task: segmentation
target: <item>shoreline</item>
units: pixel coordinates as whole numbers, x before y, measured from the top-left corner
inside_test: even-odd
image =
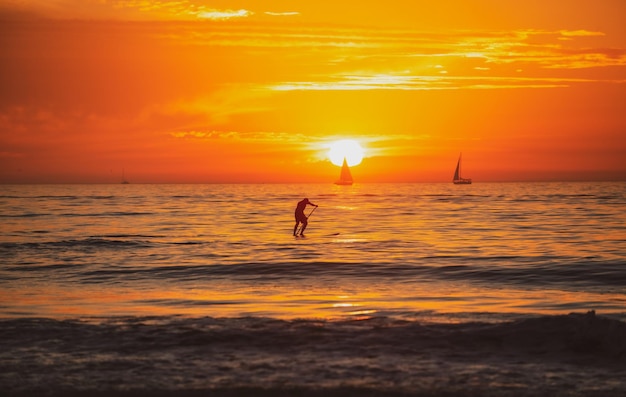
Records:
[[[264,318],[173,318],[162,323],[146,318],[98,324],[40,319],[0,320],[0,388],[9,396],[41,395],[46,396],[192,396],[209,394],[213,396],[267,395],[332,396],[451,396],[455,395],[506,396],[584,396],[617,395],[626,391],[626,323],[589,312],[557,316],[544,316],[501,323],[424,324],[416,322],[383,318],[333,322],[317,320],[279,320]]]

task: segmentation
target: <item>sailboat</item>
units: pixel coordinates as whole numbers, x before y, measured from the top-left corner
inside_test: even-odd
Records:
[[[344,157],[342,166],[339,180],[335,182],[335,184],[340,185],[352,185],[353,183],[352,176],[345,157]]]
[[[121,184],[127,184],[131,183],[125,178],[125,172],[123,169],[122,179]]]
[[[469,178],[463,178],[461,175],[461,165],[462,155],[460,154],[457,164],[453,179],[453,183],[456,184],[471,184],[472,180]]]

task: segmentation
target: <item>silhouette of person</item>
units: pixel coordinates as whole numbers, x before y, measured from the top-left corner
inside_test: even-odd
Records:
[[[295,224],[293,234],[295,237],[297,234],[299,224],[302,223],[302,226],[300,232],[300,236],[304,236],[304,231],[308,224],[308,219],[304,212],[307,205],[311,205],[317,207],[319,206],[309,201],[308,198],[305,198],[299,202],[298,202],[297,206],[295,210]]]

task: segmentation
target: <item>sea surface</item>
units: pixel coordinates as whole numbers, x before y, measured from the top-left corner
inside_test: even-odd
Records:
[[[600,183],[476,183],[472,185],[432,184],[359,184],[338,187],[330,184],[174,185],[0,185],[0,395],[81,395],[344,396],[626,396],[626,183]],[[320,207],[307,207],[310,221],[304,237],[293,237],[295,205],[305,197]]]

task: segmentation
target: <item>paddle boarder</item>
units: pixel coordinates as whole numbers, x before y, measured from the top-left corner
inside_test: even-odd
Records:
[[[293,236],[297,236],[298,230],[298,225],[303,224],[299,232],[299,236],[304,236],[304,231],[308,224],[308,217],[304,214],[304,210],[308,204],[317,208],[319,206],[310,202],[308,198],[305,198],[299,202],[298,202],[297,206],[295,210],[295,224],[293,232]]]

